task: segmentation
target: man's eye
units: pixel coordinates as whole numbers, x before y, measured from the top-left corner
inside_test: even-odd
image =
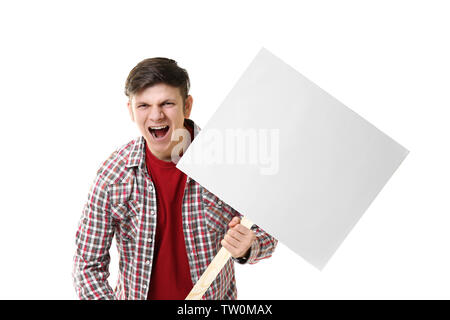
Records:
[[[147,106],[148,105],[139,105],[138,108],[143,108]]]
[[[169,102],[165,102],[164,105],[173,105],[174,103]]]

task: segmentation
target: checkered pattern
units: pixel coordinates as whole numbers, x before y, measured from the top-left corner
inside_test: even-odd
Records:
[[[76,234],[76,252],[74,259],[73,280],[79,299],[146,299],[148,290],[152,267],[157,214],[156,190],[146,169],[145,156],[145,139],[141,136],[115,151],[102,165],[90,190]],[[192,282],[195,284],[221,247],[220,242],[223,238],[231,218],[240,214],[188,176],[182,206],[182,222]],[[234,261],[230,259],[202,299],[237,299],[237,293],[235,280]],[[257,239],[252,246],[248,263],[252,264],[262,259],[270,257],[278,241],[255,225],[251,228],[256,233]],[[115,234],[119,256],[119,277],[114,291],[108,283],[110,257],[109,251]]]

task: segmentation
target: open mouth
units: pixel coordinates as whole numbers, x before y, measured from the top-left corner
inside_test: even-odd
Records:
[[[164,138],[167,134],[169,130],[169,126],[167,125],[163,125],[165,126],[161,126],[149,127],[148,129],[151,134],[155,139],[159,140]]]

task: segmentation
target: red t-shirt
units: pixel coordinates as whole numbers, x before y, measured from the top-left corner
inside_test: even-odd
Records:
[[[155,157],[151,152],[147,145],[146,150],[146,159],[147,169],[152,178],[157,194],[157,223],[154,248],[153,263],[148,295],[147,300],[184,300],[191,290],[193,286],[191,278],[182,225],[182,204],[187,176],[184,173],[177,169],[174,163],[161,160]]]

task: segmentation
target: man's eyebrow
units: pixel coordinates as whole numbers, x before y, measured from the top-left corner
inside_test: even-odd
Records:
[[[176,99],[170,98],[166,99],[161,103],[169,102],[173,102],[177,100]]]
[[[177,99],[169,98],[167,99],[166,99],[159,103],[162,104],[166,102],[175,102],[176,100]],[[140,101],[136,102],[136,105],[149,105],[148,103],[143,101],[144,102],[138,102]]]

